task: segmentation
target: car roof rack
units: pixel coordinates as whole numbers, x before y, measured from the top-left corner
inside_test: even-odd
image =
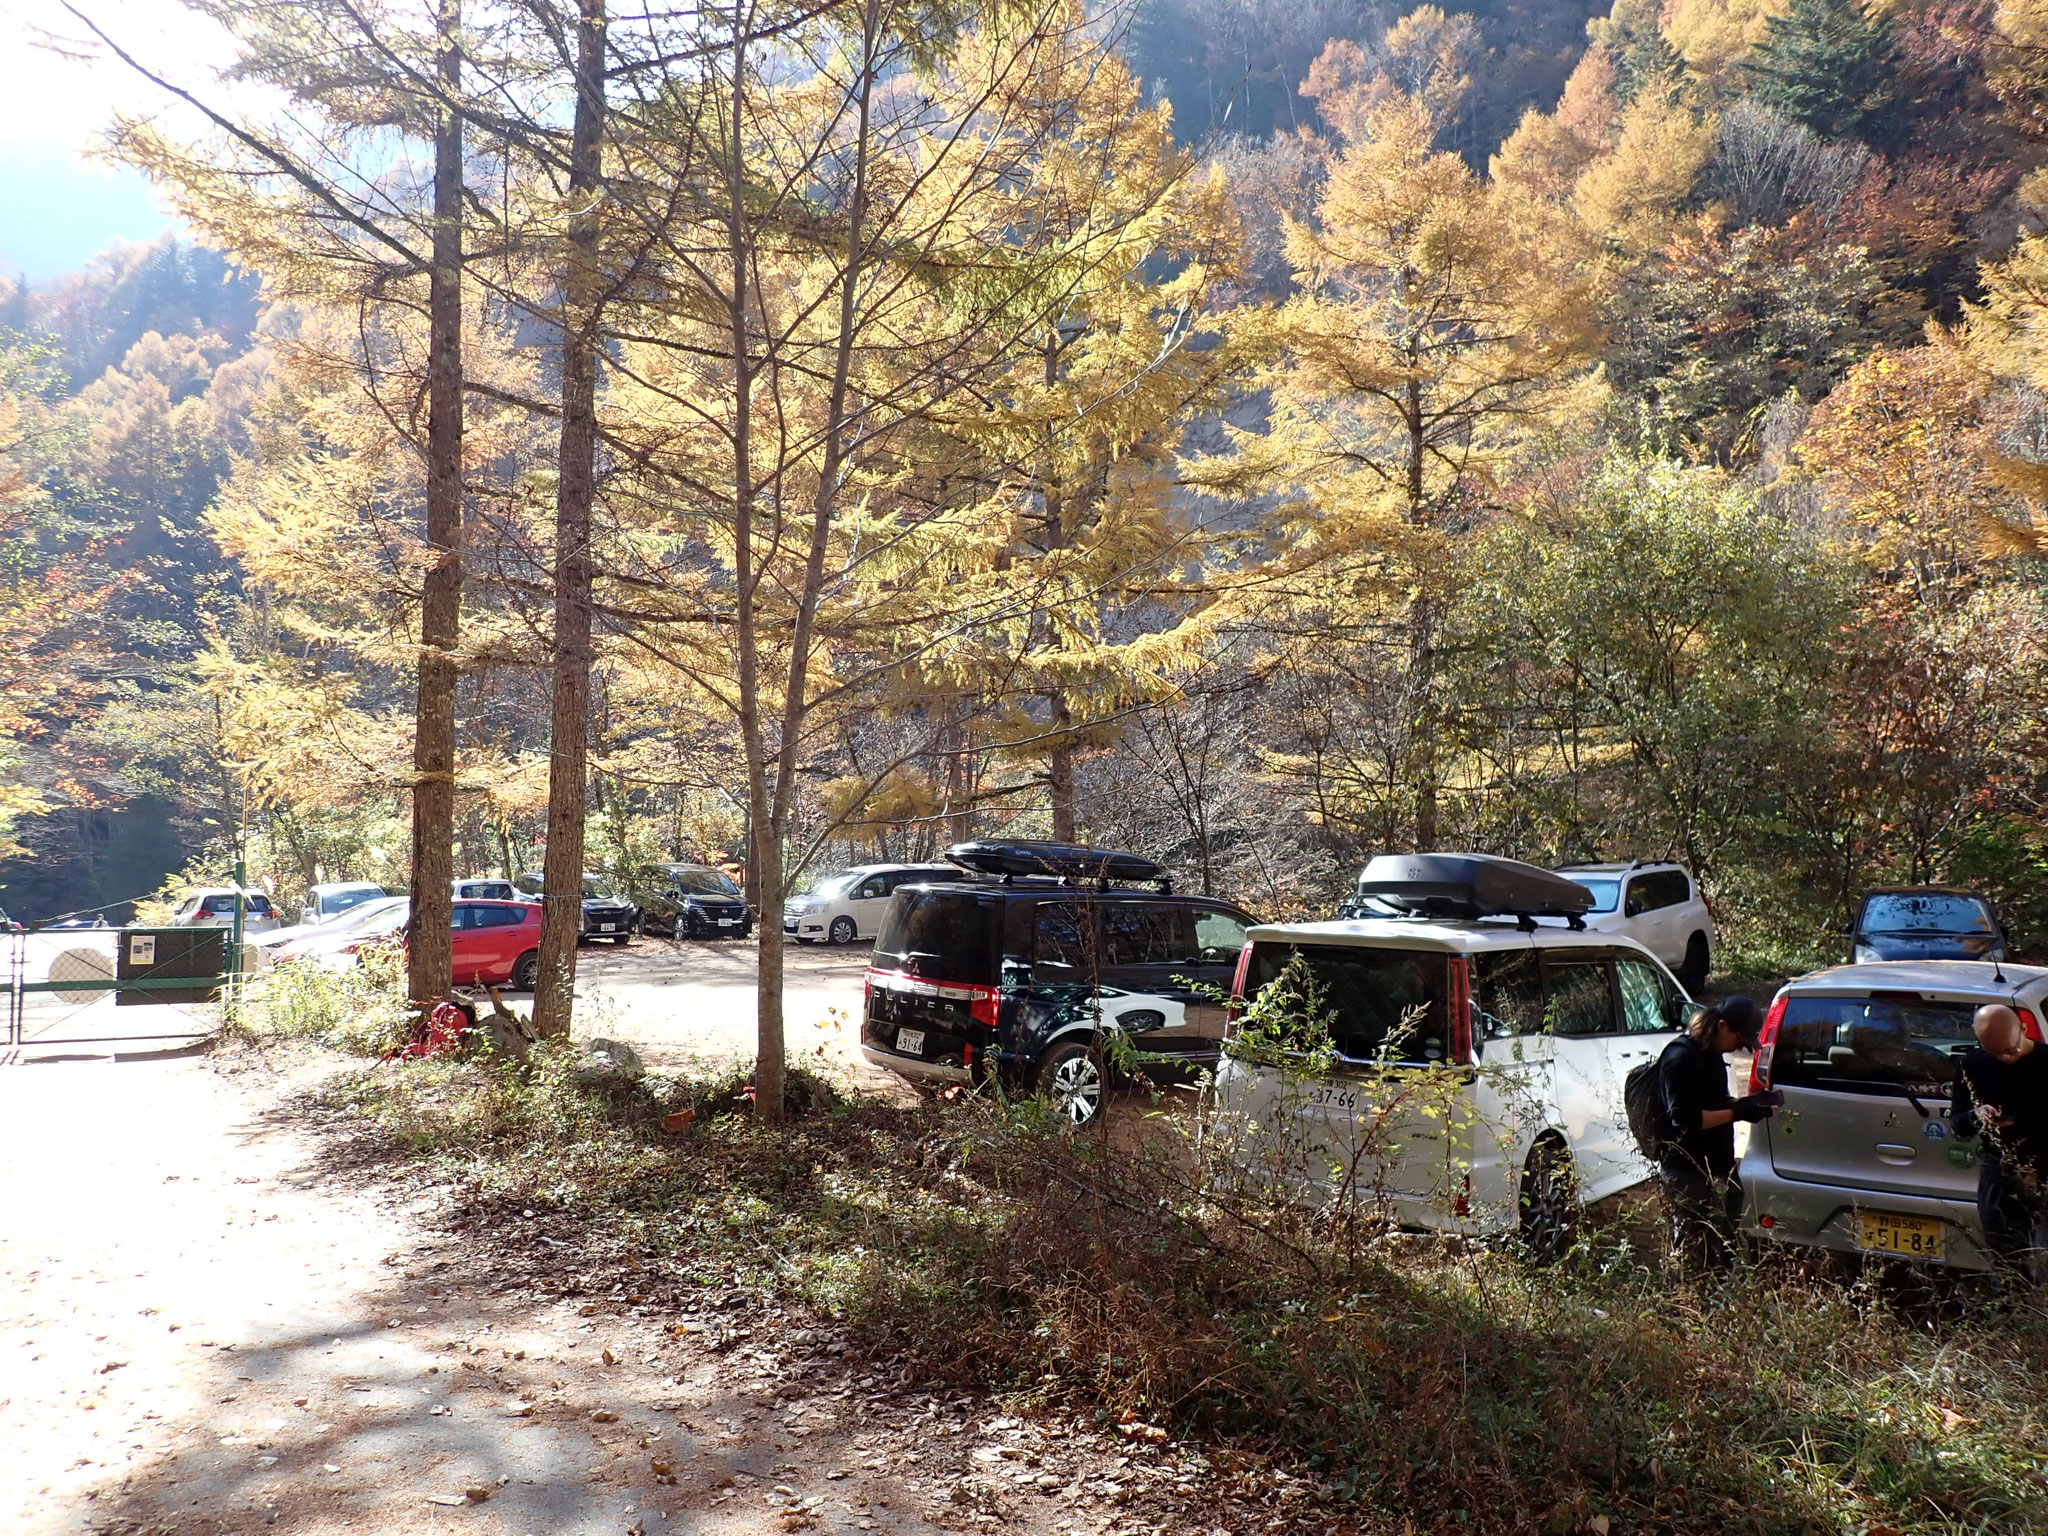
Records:
[[[1562,917],[1574,928],[1583,928],[1582,914],[1592,906],[1592,893],[1571,879],[1522,861],[1492,855],[1463,853],[1377,855],[1365,866],[1355,887],[1357,895],[1374,897],[1414,916],[1471,919],[1493,916],[1515,916],[1524,930],[1533,930],[1537,916]]]
[[[1142,856],[1053,841],[1051,840],[981,840],[958,843],[946,849],[945,859],[975,873],[997,877],[1007,885],[1021,878],[1051,878],[1067,883],[1089,882],[1105,887],[1114,882],[1151,884],[1162,892],[1170,892],[1171,882],[1162,866]]]

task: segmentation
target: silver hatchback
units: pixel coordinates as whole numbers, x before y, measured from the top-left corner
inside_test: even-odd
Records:
[[[1968,961],[1901,961],[1835,967],[1798,979],[1778,992],[1766,1019],[1750,1087],[1782,1090],[1784,1107],[1753,1129],[1741,1167],[1748,1231],[1762,1240],[1973,1269],[1989,1268],[1975,1203],[1978,1147],[1953,1133],[1949,1098],[1957,1056],[1973,1046],[1972,1014],[1986,1002],[2012,1005],[2036,1034],[2048,994],[2048,969]]]

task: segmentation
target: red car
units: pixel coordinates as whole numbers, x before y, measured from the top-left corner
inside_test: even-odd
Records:
[[[538,975],[541,908],[537,903],[493,900],[462,900],[453,904],[453,981],[459,985],[506,985],[521,991],[533,991]]]

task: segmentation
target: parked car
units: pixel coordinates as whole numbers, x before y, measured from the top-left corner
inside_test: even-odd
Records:
[[[541,906],[529,901],[468,900],[455,902],[450,915],[454,983],[459,986],[505,985],[530,992],[537,981]],[[345,930],[312,934],[283,947],[275,962],[306,961],[336,969],[355,965],[364,951],[379,944],[413,942],[409,919],[409,902],[400,897],[394,905]]]
[[[381,896],[373,900],[354,905],[333,916],[317,923],[301,923],[268,931],[254,937],[245,946],[251,953],[250,969],[260,969],[272,963],[302,940],[325,938],[352,932],[366,923],[372,922],[396,908],[402,910],[409,908],[409,899],[402,896]]]
[[[301,960],[338,969],[352,966],[363,948],[399,934],[410,918],[410,898],[397,896],[380,903],[365,903],[331,923],[314,926],[296,937],[273,946],[258,945],[259,963],[280,964]]]
[[[1571,925],[1593,898],[1582,885],[1531,865],[1476,854],[1377,857],[1359,882],[1385,914],[1348,920],[1254,927],[1236,992],[1246,1001],[1286,978],[1319,992],[1328,1018],[1328,1051],[1260,1055],[1234,1034],[1217,1073],[1218,1133],[1245,1167],[1316,1193],[1383,1199],[1399,1224],[1488,1235],[1518,1232],[1539,1255],[1561,1253],[1582,1208],[1650,1176],[1628,1129],[1623,1088],[1630,1069],[1659,1055],[1682,1026],[1691,999],[1658,958],[1628,936]]]
[[[582,920],[579,936],[584,939],[606,938],[619,945],[626,945],[639,923],[640,912],[633,902],[617,894],[605,876],[586,872],[582,880]],[[545,888],[544,878],[541,872],[528,872],[515,877],[514,884],[519,894],[529,901],[539,903]]]
[[[168,926],[181,927],[217,927],[230,928],[234,925],[235,888],[205,888],[188,895],[174,910]],[[243,895],[243,930],[245,934],[266,932],[279,926],[274,909],[267,895],[259,891],[244,890]]]
[[[743,894],[729,874],[715,867],[683,863],[641,865],[636,872],[635,895],[640,907],[642,932],[681,938],[723,937],[749,938],[753,929],[752,915]]]
[[[452,884],[452,893],[456,900],[470,899],[512,901],[530,901],[534,899],[517,887],[511,880],[486,877],[470,877],[455,880]]]
[[[1973,1046],[1972,1015],[1986,1002],[2011,1005],[2036,1040],[2048,1005],[2048,969],[1972,961],[1932,960],[1869,963],[1829,968],[1795,980],[1779,991],[1767,1013],[1752,1071],[1752,1089],[1777,1088],[1785,1098],[1779,1113],[1753,1128],[1740,1170],[1747,1195],[1745,1226],[1759,1240],[1970,1269],[1990,1268],[1975,1204],[1978,1145],[1955,1135],[1950,1119],[1955,1057]]]
[[[805,943],[823,940],[840,946],[876,936],[896,890],[902,886],[958,882],[968,878],[967,871],[955,864],[879,864],[856,867],[823,877],[783,905],[783,934]]]
[[[302,925],[312,925],[326,921],[361,903],[387,898],[387,893],[381,885],[366,882],[318,883],[307,890],[297,921]]]
[[[1223,991],[1234,972],[1253,918],[1233,905],[1210,898],[1174,895],[1162,879],[1147,891],[1090,878],[1104,858],[1099,851],[1048,843],[958,844],[952,854],[972,859],[999,850],[1037,869],[996,883],[962,878],[959,868],[938,883],[898,883],[881,922],[868,974],[861,1047],[867,1062],[923,1083],[969,1083],[993,1076],[1015,1094],[1041,1094],[1074,1126],[1089,1124],[1101,1111],[1116,1039],[1141,1053],[1147,1075],[1177,1076],[1215,1064],[1224,1028]],[[1118,879],[1163,874],[1155,864],[1122,856]]]
[[[1855,964],[1888,961],[1937,960],[2003,961],[2008,955],[2006,938],[1987,899],[1965,889],[1922,886],[1873,889],[1865,894],[1852,930],[1850,961]]]
[[[1711,915],[1689,871],[1681,864],[1665,862],[1623,864],[1589,864],[1560,867],[1556,872],[1585,887],[1594,899],[1581,918],[1590,931],[1625,935],[1650,951],[1673,972],[1690,993],[1703,990],[1710,971],[1715,932]]]

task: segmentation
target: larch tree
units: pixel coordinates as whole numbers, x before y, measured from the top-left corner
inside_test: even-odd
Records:
[[[1105,273],[1130,273],[1158,244],[1156,190],[1126,198],[1052,169],[1096,163],[1103,133],[1140,111],[1133,97],[1088,94],[1112,58],[1100,27],[1067,0],[988,10],[965,24],[896,0],[848,0],[816,10],[803,30],[777,31],[755,12],[703,12],[691,85],[669,91],[662,130],[619,135],[634,185],[687,186],[686,217],[671,221],[654,257],[666,283],[638,299],[606,407],[620,552],[601,577],[609,621],[735,726],[744,763],[751,889],[772,909],[788,888],[801,787],[813,753],[843,735],[844,710],[891,696],[984,625],[1017,621],[1030,601],[1013,583],[975,584],[961,562],[982,562],[991,487],[1011,466],[969,463],[956,429],[1030,362],[1043,374],[1043,343]],[[771,909],[758,959],[757,1113],[779,1119],[785,1089],[782,954]],[[662,163],[667,155],[692,156],[688,179]],[[654,130],[654,106],[633,113]]]
[[[1302,292],[1264,320],[1267,358],[1256,377],[1268,406],[1264,430],[1232,430],[1235,452],[1203,463],[1194,478],[1216,489],[1281,498],[1263,559],[1271,579],[1255,587],[1270,614],[1284,605],[1332,634],[1365,640],[1380,654],[1389,689],[1391,744],[1377,765],[1359,765],[1374,794],[1400,806],[1397,824],[1423,849],[1438,837],[1440,796],[1456,759],[1440,687],[1438,651],[1455,541],[1492,499],[1505,454],[1573,395],[1595,341],[1586,289],[1570,261],[1527,235],[1497,191],[1456,156],[1433,149],[1436,122],[1424,102],[1403,93],[1374,106],[1333,168],[1314,223],[1292,226],[1288,244]]]

